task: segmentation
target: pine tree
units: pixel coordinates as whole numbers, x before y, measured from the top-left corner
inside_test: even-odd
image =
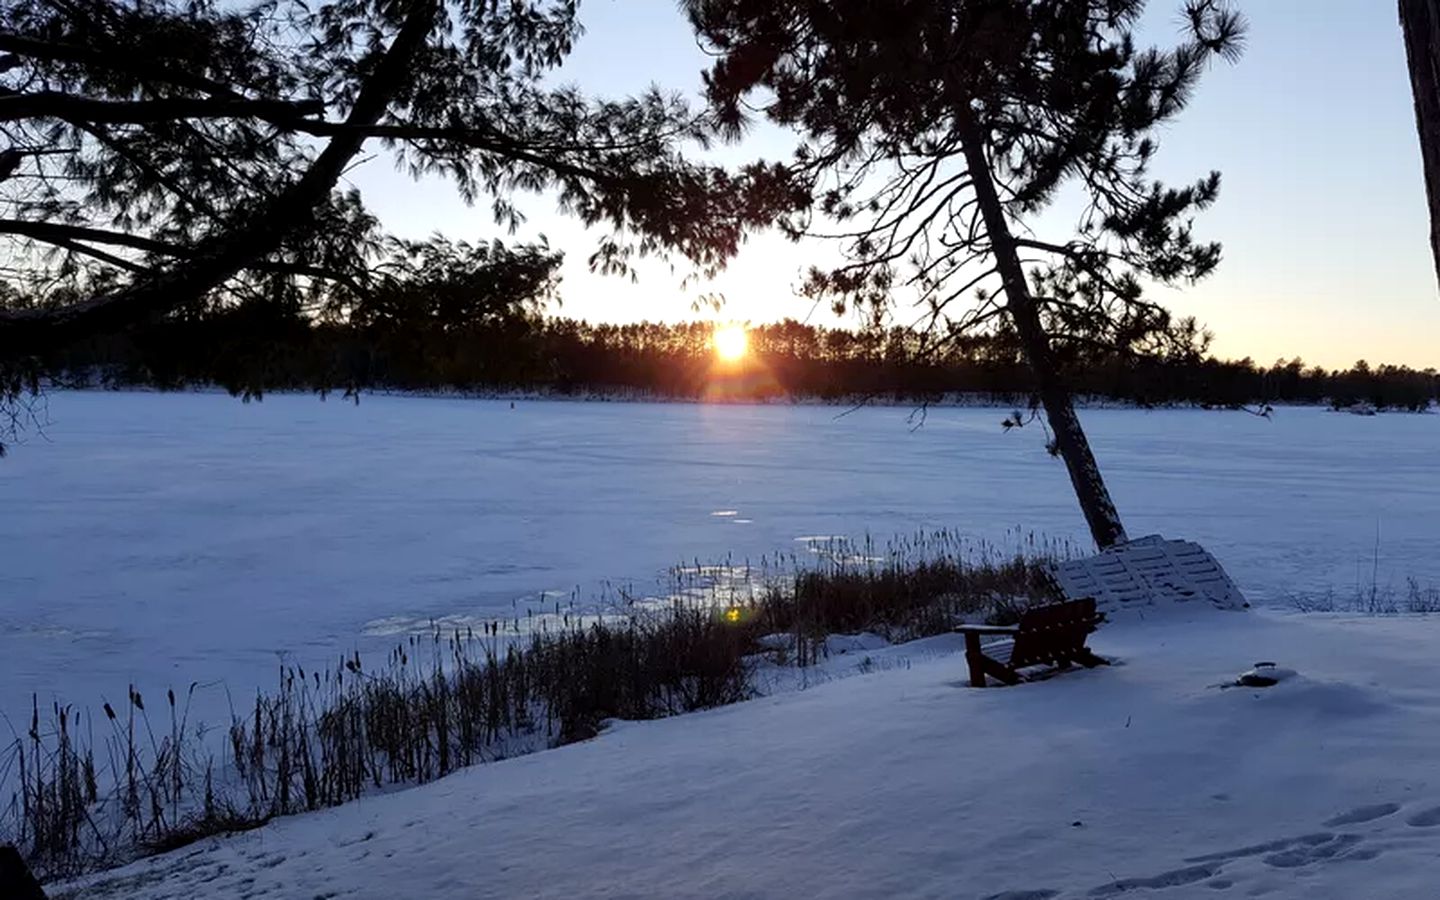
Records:
[[[353,289],[383,248],[383,235],[356,195],[335,187],[364,146],[387,148],[410,173],[445,175],[467,200],[488,199],[501,227],[518,223],[512,193],[554,191],[565,211],[614,232],[602,241],[595,264],[620,269],[636,254],[676,252],[709,269],[724,263],[746,228],[765,223],[771,203],[784,200],[783,169],[756,164],[735,173],[689,162],[681,152],[687,142],[705,140],[704,122],[677,97],[655,91],[629,100],[600,102],[544,80],[566,57],[580,32],[575,0],[437,0],[221,3],[202,0],[18,0],[0,9],[0,236],[4,244],[9,303],[0,312],[0,350],[8,355],[161,314],[220,289],[235,295],[280,283]]]
[[[656,90],[625,100],[601,101],[547,82],[580,34],[576,0],[11,0],[0,9],[0,401],[14,402],[36,386],[37,358],[87,337],[155,322],[188,307],[263,302],[289,308],[351,304],[378,285],[375,270],[412,250],[389,241],[356,194],[337,185],[363,149],[388,151],[408,173],[447,177],[466,200],[488,202],[501,229],[518,223],[514,192],[549,192],[563,209],[604,233],[591,263],[607,271],[625,270],[636,256],[674,253],[706,272],[725,264],[747,230],[764,225],[792,199],[783,167],[754,164],[734,172],[690,161],[685,151],[710,139],[710,128],[679,98]]]
[[[883,312],[908,292],[925,307],[929,334],[943,340],[984,329],[1013,334],[1036,378],[1037,395],[1095,541],[1104,548],[1126,537],[1073,406],[1063,371],[1064,359],[1092,350],[1107,353],[1165,349],[1196,337],[1192,322],[1178,328],[1166,310],[1144,297],[1143,283],[1193,280],[1207,275],[1219,261],[1220,247],[1192,238],[1190,216],[1214,202],[1220,182],[1216,172],[1179,189],[1151,181],[1147,166],[1156,150],[1155,131],[1184,108],[1211,56],[1235,57],[1244,31],[1240,17],[1214,0],[1192,0],[1183,7],[1191,37],[1170,50],[1140,49],[1132,34],[1144,0],[687,0],[685,8],[697,32],[718,58],[707,76],[709,98],[726,126],[738,132],[752,107],[801,135],[795,170],[808,180],[815,206],[785,220],[792,235],[824,233],[842,241],[847,260],[835,268],[811,271],[807,290],[843,309],[852,305]],[[1087,201],[1075,232],[1058,239],[1036,238],[1029,227],[1066,185],[1076,185]]]

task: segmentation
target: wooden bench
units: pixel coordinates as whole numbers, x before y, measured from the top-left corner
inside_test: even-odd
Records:
[[[987,674],[1006,684],[1013,685],[1022,681],[1019,669],[1043,665],[1067,668],[1074,662],[1089,668],[1109,663],[1085,647],[1087,638],[1105,617],[1097,612],[1094,599],[1087,598],[1035,607],[1025,612],[1016,626],[958,625],[955,630],[964,635],[971,685],[984,688]],[[988,635],[1005,635],[1012,639],[982,644],[981,637]]]

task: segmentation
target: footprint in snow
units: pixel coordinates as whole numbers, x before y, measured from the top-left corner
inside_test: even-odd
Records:
[[[1352,834],[1331,835],[1327,840],[1310,843],[1305,843],[1287,850],[1265,856],[1263,860],[1267,865],[1278,868],[1297,868],[1319,862],[1334,859],[1360,842],[1362,837]]]
[[[1324,863],[1371,860],[1381,855],[1383,848],[1361,845],[1366,839],[1360,834],[1321,831],[1188,858],[1184,861],[1193,865],[1146,878],[1119,879],[1091,890],[1090,897],[1108,897],[1143,889],[1159,889],[1203,883],[1215,891],[1229,890],[1237,883],[1231,878],[1221,876],[1221,870],[1228,863],[1245,858],[1260,857],[1263,863],[1274,868],[1293,869]],[[1402,808],[1398,803],[1381,803],[1357,807],[1326,820],[1323,825],[1330,828],[1372,822],[1395,814]],[[1411,814],[1405,821],[1411,827],[1426,828],[1440,826],[1440,805]],[[1030,896],[1045,897],[1054,895],[1013,892],[994,896],[985,900],[1028,900]]]
[[[1247,846],[1232,850],[1218,852],[1187,858],[1184,862],[1195,863],[1223,862],[1248,857],[1285,851],[1297,845],[1319,845],[1331,840],[1335,836],[1327,832],[1321,832],[1295,837],[1275,840]]]
[[[1120,879],[1093,889],[1088,894],[1093,897],[1108,897],[1138,889],[1149,888],[1153,889],[1186,886],[1214,877],[1220,870],[1214,866],[1199,865],[1170,871],[1146,878],[1134,878]]]
[[[1322,824],[1326,827],[1335,827],[1365,823],[1394,814],[1400,809],[1400,805],[1395,803],[1383,803],[1371,805],[1361,806],[1327,820]]]
[[[1413,827],[1429,828],[1440,825],[1440,807],[1434,807],[1417,812],[1406,819],[1406,823]]]

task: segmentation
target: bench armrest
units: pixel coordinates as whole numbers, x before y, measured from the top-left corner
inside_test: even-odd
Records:
[[[1006,635],[1018,634],[1019,626],[1004,626],[969,624],[954,625],[954,631],[960,633],[966,633]]]

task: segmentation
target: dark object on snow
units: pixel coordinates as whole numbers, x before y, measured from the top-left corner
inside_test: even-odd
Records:
[[[1257,662],[1252,669],[1240,675],[1236,681],[1236,685],[1251,687],[1268,687],[1295,675],[1294,670],[1280,668],[1273,662]]]
[[[16,849],[12,846],[0,846],[0,897],[4,900],[46,900],[46,896],[40,884],[31,873]]]
[[[985,687],[987,674],[1006,684],[1016,684],[1023,680],[1018,670],[1028,667],[1046,665],[1065,669],[1075,662],[1089,668],[1109,663],[1086,648],[1086,639],[1104,619],[1104,615],[1096,612],[1094,599],[1087,598],[1032,608],[1023,614],[1017,626],[959,625],[955,630],[965,636],[967,659],[972,687]],[[981,645],[981,635],[1009,635],[1012,639]]]

